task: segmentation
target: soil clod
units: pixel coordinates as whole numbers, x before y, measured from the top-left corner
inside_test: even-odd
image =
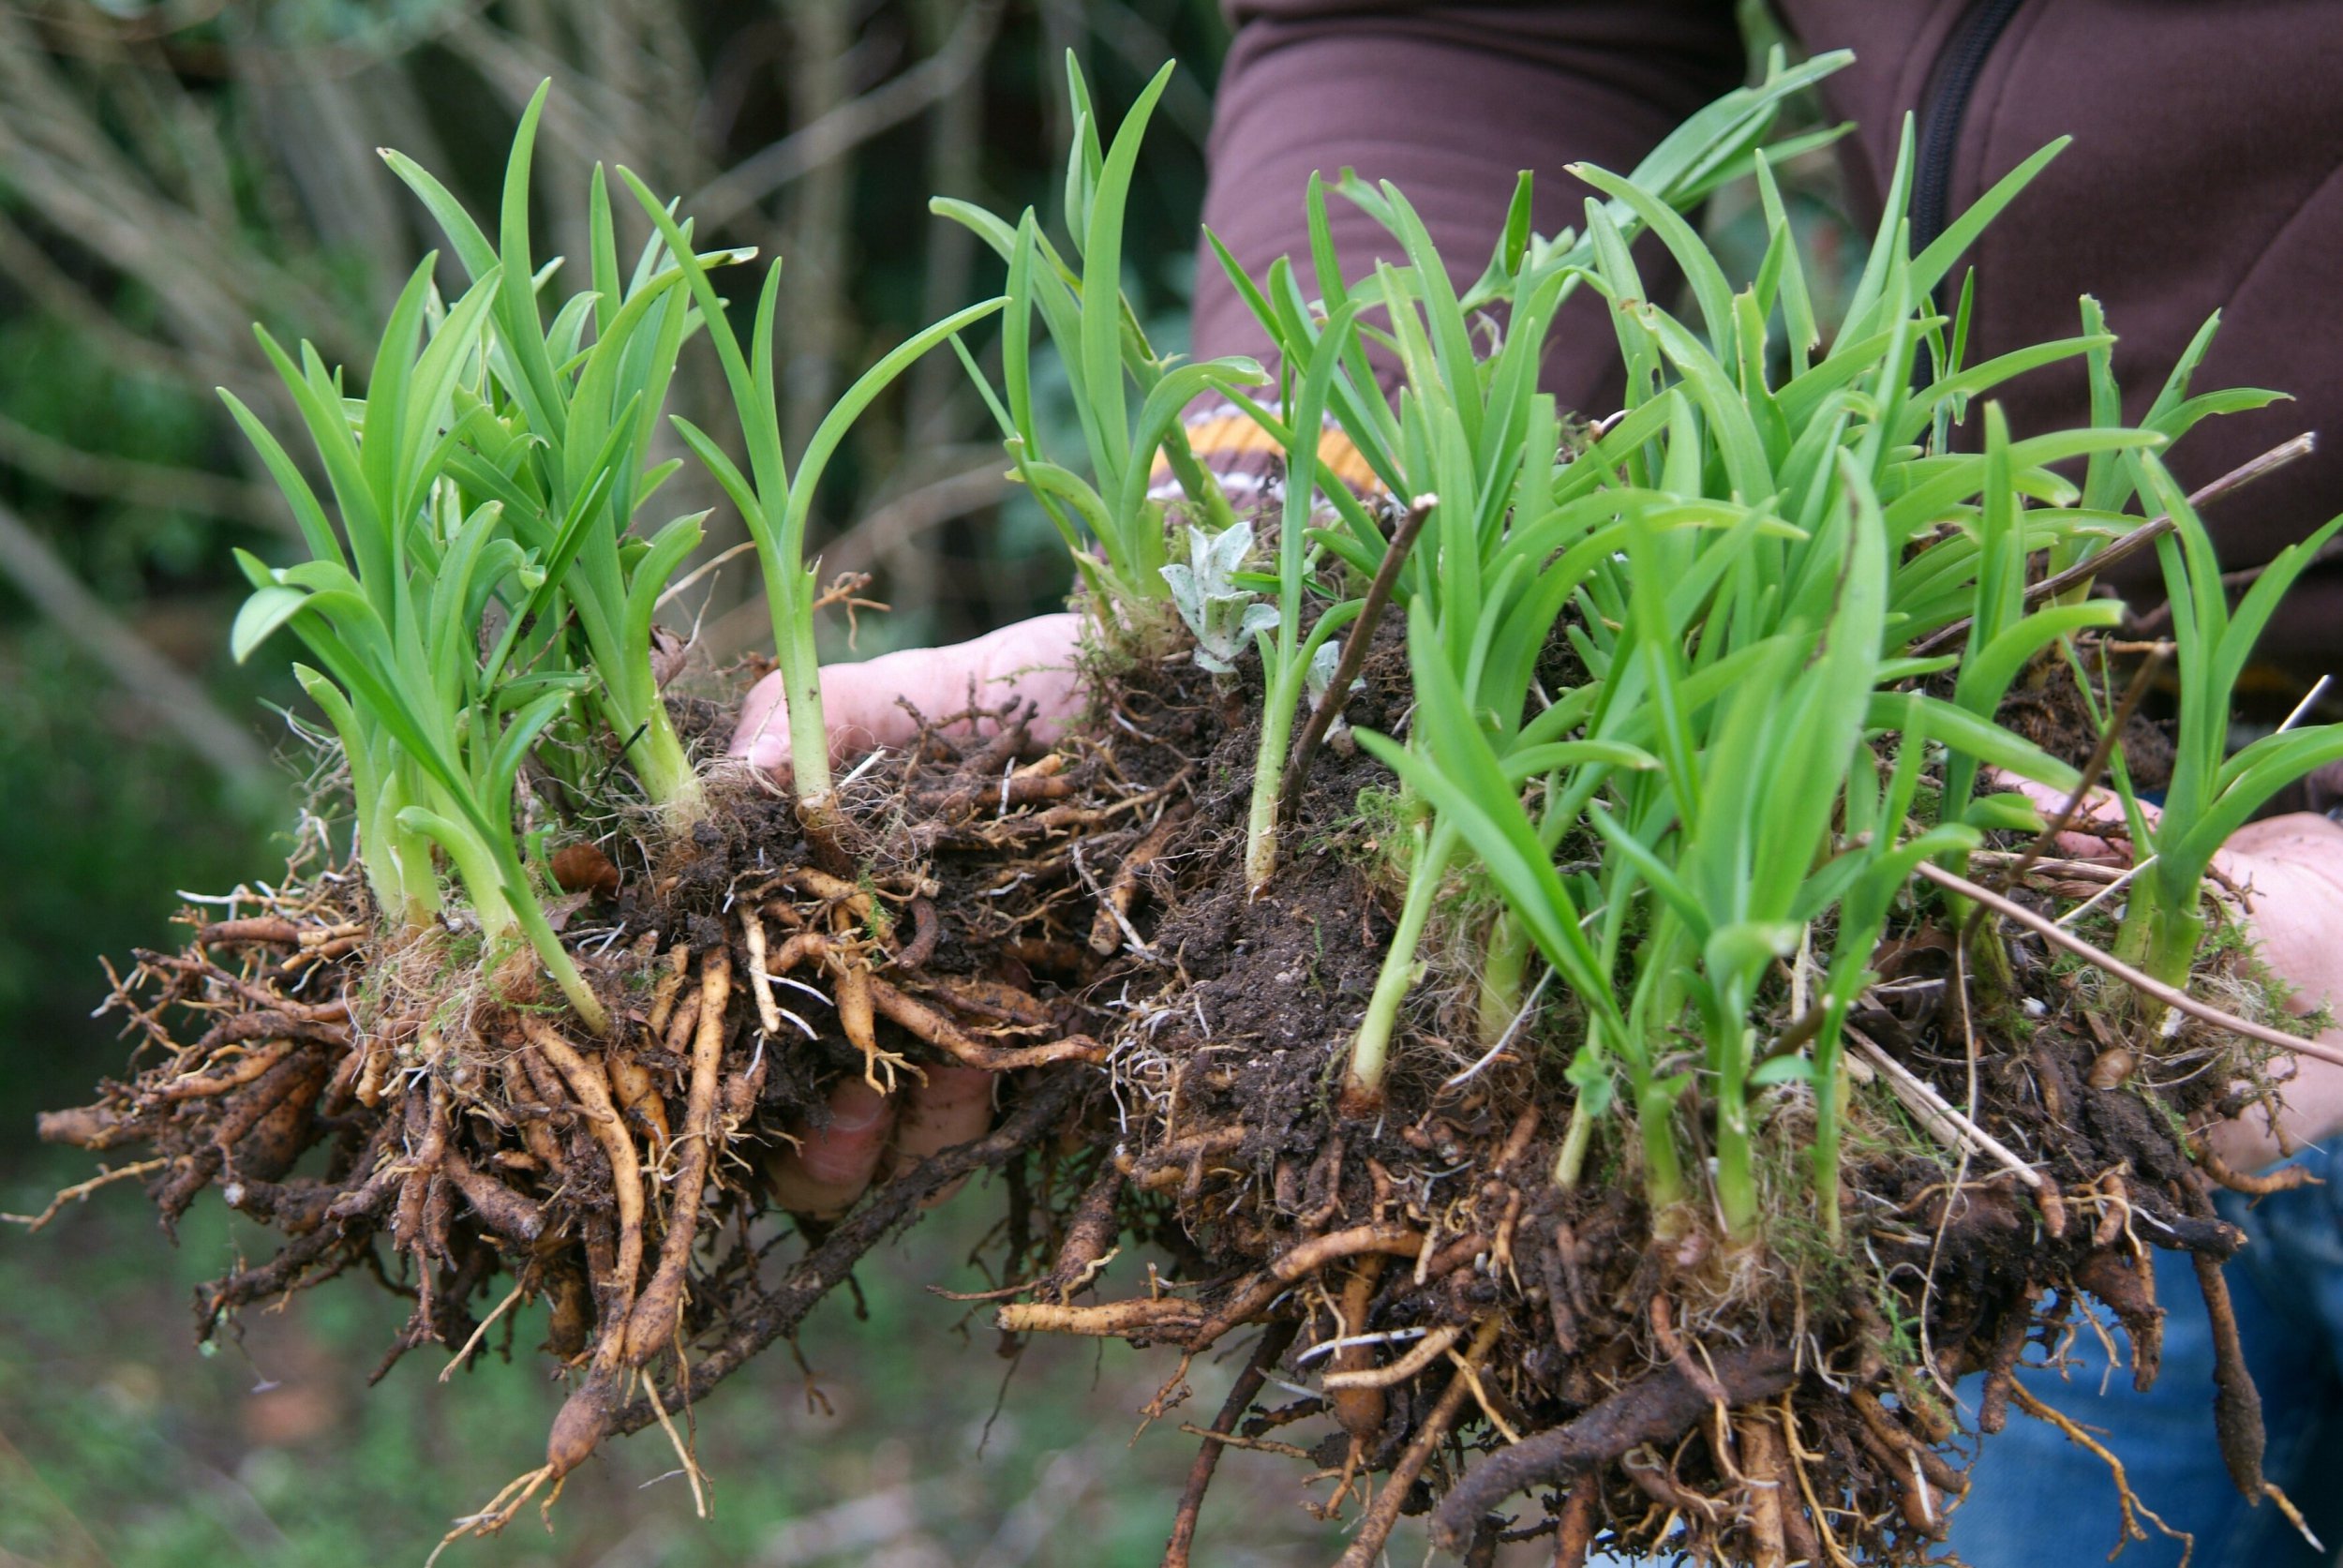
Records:
[[[2097,1302],[2121,1324],[2142,1388],[2160,1371],[2150,1246],[2190,1252],[2217,1329],[2216,1430],[2239,1490],[2261,1498],[2260,1419],[2219,1271],[2245,1238],[2214,1214],[2201,1183],[2264,1193],[2291,1179],[2240,1177],[2191,1135],[2254,1063],[2202,1006],[2146,1040],[2054,914],[2111,885],[2106,866],[2046,857],[2047,836],[2002,841],[1946,886],[1992,916],[1965,933],[1921,911],[1893,931],[1849,1031],[1843,1247],[1826,1247],[1802,1207],[1814,1086],[1788,1082],[1752,1101],[1770,1222],[1753,1237],[1693,1223],[1658,1237],[1625,1146],[1574,1136],[1566,1004],[1486,1047],[1470,956],[1434,952],[1405,1010],[1378,1115],[1346,1118],[1330,1060],[1364,1010],[1394,927],[1388,824],[1361,807],[1391,781],[1366,755],[1327,747],[1307,764],[1278,877],[1257,898],[1241,863],[1255,710],[1184,663],[1157,661],[1100,675],[1095,717],[1053,750],[1033,745],[1030,709],[970,704],[802,816],[789,799],[718,775],[713,816],[687,844],[562,853],[552,870],[578,904],[579,962],[615,1023],[600,1039],[480,968],[455,928],[398,945],[382,936],[359,879],[306,862],[255,912],[196,922],[184,953],[143,953],[114,996],[139,1044],[130,1072],[87,1107],[42,1117],[43,1138],[142,1157],[93,1180],[142,1179],[168,1224],[209,1187],[282,1237],[278,1251],[203,1288],[198,1326],[354,1271],[410,1296],[414,1311],[384,1364],[429,1340],[473,1366],[489,1323],[540,1300],[569,1391],[543,1458],[455,1531],[485,1534],[552,1495],[604,1440],[659,1425],[698,1486],[682,1413],[839,1288],[873,1247],[976,1171],[1006,1172],[994,1301],[1003,1332],[1118,1337],[1191,1356],[1259,1334],[1231,1396],[1201,1440],[1164,1561],[1188,1562],[1219,1456],[1231,1444],[1310,1458],[1315,1510],[1362,1509],[1345,1562],[1375,1561],[1401,1513],[1428,1511],[1444,1549],[1485,1553],[1527,1530],[1552,1532],[1556,1561],[1673,1552],[1763,1565],[1930,1560],[1968,1487],[1948,1380],[1984,1371],[1979,1429],[1999,1430],[2012,1403],[2103,1452],[2017,1381],[2028,1353],[2052,1357]],[[763,1173],[850,1079],[893,1093],[967,1068],[999,1075],[999,1121],[984,1137],[902,1164],[844,1214],[791,1220]],[[1358,642],[1352,721],[1399,727],[1410,702],[1395,629]],[[1813,993],[1785,979],[1760,998],[1781,1037],[1815,1027]],[[1143,1288],[1118,1259],[1143,1242],[1168,1256]],[[2157,1522],[2115,1470],[2124,1531]],[[1517,1527],[1499,1512],[1525,1491],[1545,1514]],[[1255,1403],[1275,1383],[1311,1391],[1271,1411]]]

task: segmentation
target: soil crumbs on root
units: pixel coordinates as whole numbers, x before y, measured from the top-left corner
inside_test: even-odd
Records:
[[[1737,1244],[1700,1225],[1658,1242],[1626,1149],[1603,1151],[1568,1192],[1552,1176],[1574,1091],[1558,1070],[1574,1041],[1519,1040],[1477,1068],[1470,970],[1439,955],[1411,996],[1380,1116],[1346,1119],[1336,1108],[1346,1053],[1391,934],[1390,816],[1359,798],[1391,782],[1363,758],[1321,755],[1276,878],[1258,901],[1244,889],[1241,842],[1258,697],[1167,666],[1126,675],[1117,711],[1186,710],[1201,746],[1195,813],[1157,859],[1171,877],[1146,935],[1155,962],[1117,970],[1113,1153],[1089,1201],[1118,1177],[1128,1223],[1173,1239],[1187,1285],[1090,1303],[1104,1248],[1087,1232],[1000,1322],[1009,1331],[1110,1334],[1197,1355],[1258,1326],[1257,1365],[1204,1441],[1166,1561],[1185,1562],[1216,1449],[1264,1445],[1312,1465],[1318,1509],[1365,1512],[1346,1563],[1373,1561],[1397,1514],[1434,1510],[1434,1540],[1471,1560],[1499,1540],[1551,1533],[1565,1563],[1600,1546],[1624,1555],[1689,1553],[1734,1561],[1912,1562],[1934,1558],[1968,1483],[1953,1381],[1983,1371],[1985,1429],[2031,1404],[2011,1368],[2057,1359],[2076,1334],[2125,1334],[2142,1386],[2156,1375],[2159,1321],[2148,1247],[2191,1250],[2210,1281],[2243,1238],[2213,1215],[2217,1162],[2192,1160],[2187,1137],[2261,1062],[2196,1023],[2141,1047],[2131,997],[2016,926],[1962,933],[1924,924],[1895,933],[1863,1008],[1842,1182],[1846,1246],[1825,1246],[1807,1192],[1811,1090],[1777,1087],[1753,1108],[1768,1128],[1764,1237]],[[2120,866],[2067,859],[2030,869],[2012,895],[2050,913],[2102,889]],[[1388,732],[1405,723],[1404,665],[1379,656],[1349,715]],[[2218,1426],[2225,1454],[2260,1496],[2246,1390]],[[1256,1411],[1250,1402],[1274,1370],[1323,1392]],[[2137,1537],[2157,1520],[2126,1489],[2109,1503]],[[2022,858],[2017,840],[1979,862]],[[2223,1386],[2246,1382],[2230,1355]]]
[[[1004,1331],[1116,1336],[1182,1352],[1151,1417],[1178,1403],[1187,1359],[1258,1330],[1252,1363],[1203,1439],[1166,1561],[1185,1563],[1219,1450],[1266,1447],[1308,1464],[1316,1510],[1364,1512],[1345,1562],[1373,1561],[1398,1514],[1435,1509],[1434,1539],[1471,1558],[1500,1540],[1550,1533],[1565,1564],[1595,1547],[1751,1562],[1915,1562],[1934,1555],[1966,1484],[1952,1381],[1986,1372],[1977,1424],[1996,1431],[2012,1405],[2056,1422],[2009,1374],[2113,1322],[2152,1380],[2160,1319],[2147,1248],[2188,1249],[2220,1322],[2220,1264],[2244,1239],[2212,1212],[2217,1161],[2192,1159],[2186,1135],[2260,1068],[2197,1023],[2142,1045],[2128,997],[2017,927],[1894,932],[1856,1025],[1842,1202],[1849,1235],[1831,1248],[1806,1217],[1811,1090],[1784,1084],[1758,1100],[1767,1233],[1731,1243],[1698,1222],[1656,1241],[1628,1150],[1605,1133],[1573,1189],[1552,1175],[1574,1090],[1558,1069],[1572,1042],[1524,1037],[1479,1062],[1468,968],[1440,954],[1409,1002],[1380,1116],[1346,1119],[1336,1108],[1347,1051],[1392,934],[1390,778],[1355,750],[1322,749],[1267,894],[1248,898],[1241,872],[1259,676],[1216,683],[1181,656],[1101,674],[1091,718],[1054,752],[1030,744],[1026,714],[975,704],[854,776],[810,840],[794,802],[756,779],[720,774],[710,817],[681,844],[571,855],[559,918],[615,1023],[607,1040],[578,1038],[518,961],[485,980],[461,927],[386,939],[352,868],[332,869],[313,841],[256,914],[201,923],[182,953],[142,952],[113,997],[137,1042],[130,1071],[90,1106],[43,1118],[44,1137],[144,1156],[97,1179],[143,1179],[168,1226],[206,1187],[284,1237],[280,1251],[199,1292],[200,1335],[248,1306],[357,1270],[415,1304],[377,1375],[420,1343],[511,1354],[513,1304],[543,1298],[572,1388],[545,1458],[455,1532],[495,1531],[613,1434],[660,1425],[698,1484],[679,1412],[796,1324],[877,1243],[967,1172],[1001,1168],[1008,1202],[995,1257]],[[1001,1071],[1003,1113],[987,1137],[892,1171],[843,1218],[795,1223],[804,1247],[787,1265],[765,1167],[849,1074],[888,1088],[952,1064]],[[2229,1335],[2217,1427],[2233,1476],[2259,1497],[2259,1414]],[[1347,717],[1390,733],[1405,726],[1405,658],[1383,637]],[[2033,869],[2011,895],[2049,910],[2104,888],[2115,868],[2065,859]],[[1102,1292],[1124,1237],[1164,1247],[1177,1269],[1142,1296]],[[1321,1392],[1256,1409],[1271,1381]],[[2158,1521],[2125,1490],[2126,1531]]]

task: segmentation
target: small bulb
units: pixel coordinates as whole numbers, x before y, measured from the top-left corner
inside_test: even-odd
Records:
[[[2106,1090],[2116,1088],[2128,1080],[2137,1068],[2139,1058],[2128,1049],[2118,1047],[2104,1053],[2095,1059],[2088,1069],[2086,1082],[2092,1089]]]

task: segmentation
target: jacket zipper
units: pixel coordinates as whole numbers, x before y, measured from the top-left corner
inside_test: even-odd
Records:
[[[1974,0],[1949,35],[1934,66],[1919,119],[1914,187],[1911,200],[1912,248],[1916,254],[1942,234],[1948,218],[1950,175],[1968,104],[1990,52],[2023,0]]]
[[[1992,49],[2023,0],[1972,0],[1948,35],[1930,76],[1918,119],[1914,180],[1908,211],[1911,252],[1918,255],[1942,234],[1949,219],[1950,178],[1969,100]],[[1915,365],[1916,385],[1930,376],[1929,352],[1923,348]]]

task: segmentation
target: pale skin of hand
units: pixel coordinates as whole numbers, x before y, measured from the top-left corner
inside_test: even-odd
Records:
[[[1082,694],[1072,664],[1080,620],[1069,613],[1021,621],[968,643],[897,652],[821,670],[824,714],[834,759],[861,755],[876,746],[905,747],[916,738],[917,725],[899,697],[933,719],[965,709],[973,678],[979,703],[996,707],[1012,694],[1037,705],[1033,739],[1048,745],[1081,707]],[[794,1128],[801,1143],[769,1162],[769,1173],[778,1202],[790,1212],[822,1219],[843,1214],[879,1173],[889,1157],[903,1165],[986,1134],[993,1114],[993,1074],[962,1066],[930,1066],[925,1079],[895,1096],[883,1096],[854,1076],[832,1090],[828,1125]],[[777,673],[757,684],[746,702],[730,751],[769,770],[786,771],[788,742],[784,695]]]
[[[2290,1006],[2300,1015],[2328,1005],[2343,1013],[2343,827],[2321,814],[2301,812],[2249,823],[2234,834],[2216,859],[2216,869],[2247,898],[2246,921],[2263,963],[2293,992]],[[2343,1128],[2343,1066],[2298,1054],[2290,1078],[2280,1067],[2284,1108],[2280,1120],[2291,1144],[2318,1142]],[[2277,1161],[2286,1151],[2261,1111],[2217,1124],[2206,1133],[2216,1155],[2232,1169],[2247,1172]],[[2106,854],[2110,842],[2083,832],[2061,834],[2060,848],[2068,854]],[[2063,795],[2020,780],[2016,784],[2051,815],[2065,804]],[[2099,820],[2117,819],[2121,810],[2112,794],[2096,790],[2087,808]],[[2330,1027],[2318,1037],[2323,1043],[2343,1049],[2343,1028]],[[2155,807],[2142,805],[2153,821]]]
[[[2219,859],[2225,874],[2248,891],[2261,958],[2271,970],[2294,989],[2293,1010],[2303,1014],[2327,1004],[2343,1011],[2343,826],[2319,814],[2302,812],[2249,824],[2232,836]],[[2296,1142],[2321,1142],[2343,1127],[2343,1066],[2298,1055],[2294,1075],[2284,1086],[2283,1126]],[[2215,1152],[2235,1169],[2251,1170],[2279,1158],[2281,1148],[2261,1114],[2251,1113],[2211,1129]],[[2330,1046],[2343,1046],[2343,1028],[2328,1027],[2318,1038]]]
[[[822,670],[825,713],[835,755],[860,754],[875,745],[906,746],[917,731],[899,696],[931,716],[964,707],[972,676],[988,703],[1011,691],[1037,705],[1035,739],[1052,741],[1082,703],[1073,665],[1079,618],[1061,613],[1019,622],[968,643],[899,652]],[[976,1068],[930,1068],[928,1081],[899,1097],[883,1097],[854,1078],[832,1092],[829,1126],[798,1129],[803,1144],[774,1162],[773,1184],[785,1209],[818,1217],[842,1214],[871,1183],[889,1153],[905,1161],[982,1136],[992,1123],[992,1076]],[[2317,814],[2295,814],[2249,824],[2234,835],[2216,861],[2224,875],[2249,895],[2249,921],[2269,969],[2292,987],[2298,1012],[2331,1005],[2343,1013],[2343,827]],[[2300,1056],[2285,1089],[2284,1127],[2293,1141],[2317,1141],[2343,1127],[2343,1067]],[[747,700],[732,751],[769,769],[785,769],[788,740],[778,676],[762,681]],[[2281,1143],[2258,1112],[2211,1128],[2214,1151],[2231,1167],[2250,1172],[2281,1158]],[[2107,842],[2070,833],[2064,844],[2069,852],[2104,852]],[[2330,1028],[2321,1039],[2343,1048],[2343,1028]],[[2026,785],[2052,812],[2064,801]]]

